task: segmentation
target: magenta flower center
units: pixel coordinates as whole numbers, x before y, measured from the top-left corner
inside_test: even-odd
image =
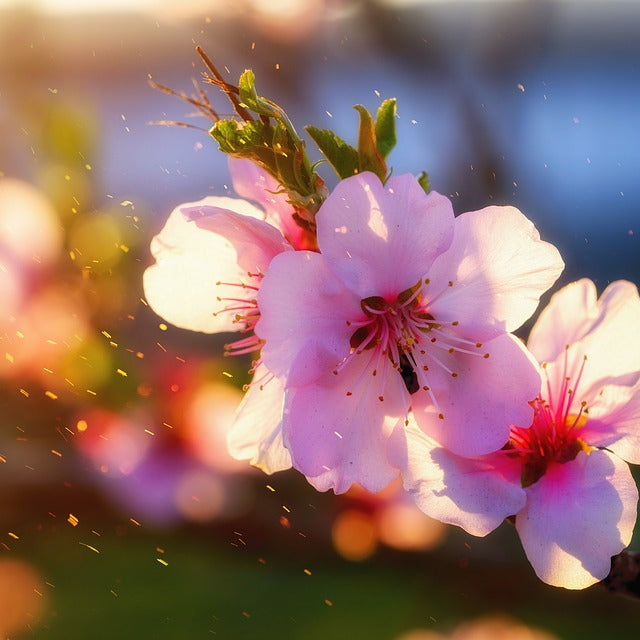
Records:
[[[338,374],[341,367],[353,357],[367,351],[371,352],[369,364],[366,368],[374,377],[379,375],[380,385],[379,401],[384,401],[384,387],[390,371],[397,371],[402,377],[406,389],[410,395],[422,390],[429,393],[435,407],[439,411],[429,380],[432,370],[438,368],[454,378],[458,377],[456,355],[461,353],[488,358],[490,354],[477,351],[482,347],[482,343],[466,339],[458,334],[459,321],[444,321],[436,319],[431,312],[426,290],[430,281],[422,278],[417,284],[401,292],[395,297],[370,296],[361,300],[362,318],[346,323],[354,329],[350,339],[351,353],[334,373]],[[440,411],[439,417],[445,418]]]
[[[588,413],[586,402],[577,402],[576,393],[584,367],[585,357],[576,376],[567,375],[567,347],[565,351],[565,358],[562,383],[556,397],[552,393],[547,379],[547,400],[539,397],[532,403],[534,414],[533,422],[529,428],[512,426],[509,443],[504,450],[510,455],[516,454],[522,461],[522,485],[526,487],[534,483],[542,477],[550,464],[563,464],[574,459],[580,451],[589,451],[589,447],[580,437],[582,427],[587,423]]]

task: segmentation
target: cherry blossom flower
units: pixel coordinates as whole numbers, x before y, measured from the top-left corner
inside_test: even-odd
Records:
[[[366,172],[341,181],[316,215],[319,252],[281,252],[271,263],[257,296],[261,314],[255,331],[266,342],[261,355],[267,368],[285,381],[284,441],[295,465],[317,489],[345,492],[355,481],[373,492],[384,488],[399,472],[387,459],[387,440],[393,429],[402,428],[412,414],[421,428],[460,455],[482,455],[499,449],[507,442],[511,422],[529,422],[533,413],[529,403],[539,392],[540,377],[536,364],[520,342],[509,334],[533,313],[540,295],[555,281],[564,265],[555,247],[541,241],[532,223],[513,207],[491,207],[454,218],[450,201],[436,192],[426,195],[413,175],[392,177],[385,187],[373,173]]]
[[[534,327],[527,345],[540,362],[544,381],[535,403],[533,421],[512,427],[509,443],[501,452],[469,459],[455,455],[412,425],[393,440],[394,457],[406,469],[404,484],[427,515],[458,525],[475,535],[485,535],[498,526],[505,517],[515,515],[515,524],[527,556],[540,579],[552,585],[580,590],[602,579],[610,572],[610,559],[630,543],[636,518],[638,491],[626,462],[640,464],[640,344],[636,334],[640,321],[640,299],[635,285],[621,280],[608,286],[598,301],[594,283],[585,279],[570,284],[554,295]]]
[[[275,180],[248,160],[230,159],[229,163],[234,188],[237,193],[258,203],[260,208],[246,200],[227,197],[208,197],[200,201],[181,205],[172,212],[164,227],[151,243],[151,251],[156,261],[144,274],[144,287],[147,300],[156,313],[177,327],[208,333],[240,331],[244,336],[225,347],[228,355],[252,353],[260,349],[262,342],[253,331],[259,316],[256,298],[264,274],[273,258],[280,253],[310,246],[310,240],[292,218],[293,210]],[[289,454],[283,446],[280,426],[284,389],[258,358],[255,362],[253,380],[239,408],[228,438],[229,450],[234,457],[245,459],[269,473],[291,467]]]

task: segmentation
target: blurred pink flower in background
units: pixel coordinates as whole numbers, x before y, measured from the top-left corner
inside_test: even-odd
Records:
[[[0,178],[0,294],[2,298],[2,305],[0,309],[0,329],[18,313],[22,303],[46,273],[47,268],[58,259],[62,246],[62,229],[60,221],[52,205],[42,193],[30,184],[12,178]]]
[[[531,332],[528,346],[541,363],[544,378],[531,425],[512,426],[509,444],[500,452],[476,458],[460,458],[412,426],[413,446],[395,440],[398,464],[406,465],[404,484],[421,508],[431,516],[462,527],[474,535],[484,535],[499,525],[505,517],[513,515],[525,551],[539,578],[550,584],[579,590],[601,580],[610,572],[610,558],[630,543],[636,518],[638,491],[626,462],[640,464],[640,342],[636,336],[640,320],[640,299],[635,285],[625,281],[613,282],[598,300],[594,283],[584,279],[567,286],[554,295]]]
[[[540,379],[535,362],[517,339],[507,333],[522,324],[536,308],[540,295],[553,284],[564,266],[556,248],[541,240],[532,223],[513,207],[491,207],[454,218],[450,200],[434,192],[426,194],[413,175],[391,177],[385,187],[373,173],[363,173],[341,181],[316,214],[320,252],[284,252],[274,258],[257,295],[261,314],[255,330],[265,342],[262,353],[267,368],[283,379],[286,389],[284,440],[295,465],[317,489],[345,492],[355,481],[372,492],[384,488],[399,472],[387,458],[387,441],[393,429],[402,429],[412,415],[422,429],[459,454],[475,455],[497,450],[508,440],[510,423],[530,421],[532,412],[528,402],[538,394]]]
[[[450,634],[446,634],[430,630],[413,630],[396,637],[395,640],[558,640],[558,636],[545,630],[530,627],[509,617],[501,615],[496,615],[463,622],[456,626]]]
[[[152,445],[152,436],[145,430],[145,426],[151,424],[150,416],[142,414],[115,412],[100,408],[85,410],[76,422],[76,436],[74,440],[76,446],[91,462],[97,471],[109,477],[130,476],[144,459]]]
[[[39,381],[48,388],[58,390],[64,386],[71,387],[63,381],[64,376],[53,375],[61,361],[82,342],[88,331],[87,313],[81,297],[73,287],[62,282],[52,282],[62,253],[63,229],[60,220],[53,206],[41,191],[29,184],[15,179],[3,178],[0,182],[0,294],[2,301],[0,312],[0,340],[4,353],[0,361],[0,377],[26,376]]]

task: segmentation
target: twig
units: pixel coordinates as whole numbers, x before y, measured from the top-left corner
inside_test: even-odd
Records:
[[[252,121],[253,118],[249,112],[242,104],[238,98],[239,92],[238,88],[228,83],[213,64],[202,48],[197,45],[196,50],[202,59],[209,71],[213,74],[214,78],[206,77],[207,81],[220,87],[228,97],[238,115],[245,121]]]
[[[619,593],[636,598],[640,598],[640,553],[626,550],[612,558],[610,573],[600,584],[609,591]]]

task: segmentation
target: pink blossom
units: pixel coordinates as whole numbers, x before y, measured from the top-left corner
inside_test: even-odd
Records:
[[[259,316],[256,298],[265,272],[274,256],[307,245],[303,230],[297,227],[292,217],[293,211],[274,179],[248,161],[231,159],[229,163],[234,187],[238,193],[257,202],[261,209],[246,200],[227,197],[209,197],[197,202],[182,204],[173,211],[161,232],[152,240],[151,251],[156,261],[144,274],[145,296],[151,307],[162,317],[178,327],[208,333],[240,331],[244,336],[225,347],[228,355],[257,352],[263,344],[253,331]],[[229,433],[228,442],[231,454],[240,459],[247,459],[269,473],[292,466],[289,455],[283,445],[280,425],[283,399],[283,387],[258,359],[253,366],[254,376]]]
[[[594,284],[586,279],[570,284],[554,295],[531,332],[529,347],[541,364],[543,383],[534,405],[533,421],[512,426],[509,444],[500,452],[474,458],[463,458],[445,449],[412,425],[391,443],[397,463],[406,469],[404,484],[427,515],[461,526],[474,535],[485,535],[499,525],[504,518],[515,514],[515,524],[528,558],[540,579],[550,584],[575,589],[584,588],[604,578],[610,570],[610,558],[629,544],[635,523],[638,492],[626,462],[640,464],[640,342],[637,338],[637,328],[640,324],[640,299],[634,284],[620,280],[609,285],[598,301]]]
[[[411,174],[391,178],[385,187],[372,173],[363,173],[341,181],[316,215],[319,252],[283,252],[274,258],[257,295],[261,313],[255,332],[266,342],[261,355],[266,367],[285,382],[284,441],[296,466],[318,489],[345,492],[355,481],[371,491],[380,490],[399,473],[387,456],[387,441],[391,433],[415,418],[420,428],[460,455],[481,455],[501,448],[508,440],[511,422],[529,422],[533,413],[529,403],[539,391],[540,379],[536,364],[518,340],[506,333],[518,327],[535,309],[539,297],[555,280],[564,266],[555,247],[541,241],[531,222],[512,207],[491,207],[454,218],[450,201],[433,191],[427,196]]]

